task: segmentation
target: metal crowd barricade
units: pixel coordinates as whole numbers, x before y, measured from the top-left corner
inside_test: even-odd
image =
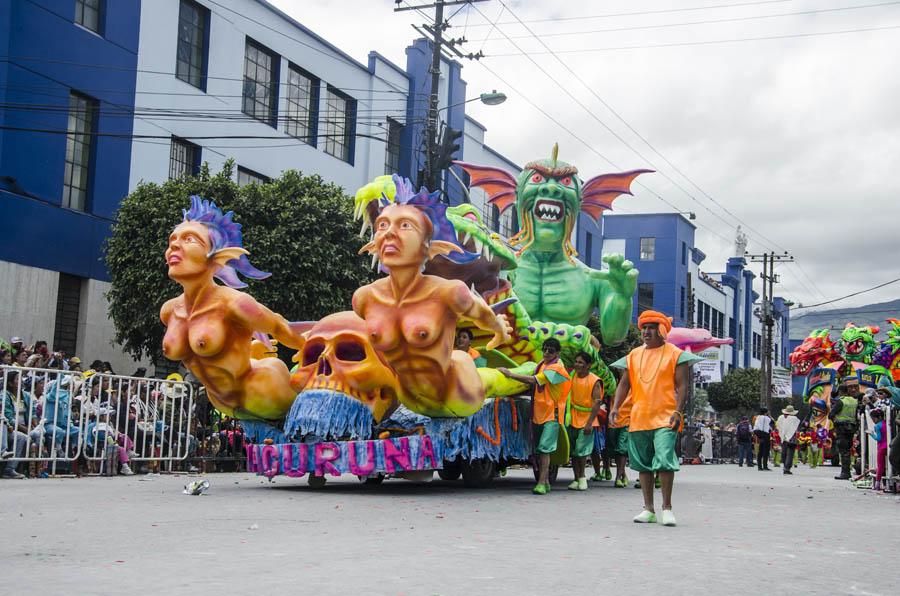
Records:
[[[87,459],[95,461],[106,460],[108,449],[125,450],[132,461],[153,461],[168,462],[169,470],[174,462],[186,459],[191,454],[193,438],[190,427],[193,409],[193,386],[186,382],[166,379],[144,378],[104,374],[95,374],[86,379],[82,418],[84,429],[84,454]]]
[[[56,462],[63,461],[70,462],[76,460],[82,452],[80,398],[84,382],[83,374],[77,371],[31,368],[11,366],[0,366],[2,381],[0,412],[2,416],[0,435],[0,450],[13,452],[10,459],[29,462],[47,461],[53,464],[52,474],[56,472]]]
[[[874,428],[870,413],[875,407],[865,409],[867,410],[859,415],[859,460],[861,463],[861,471],[870,470],[875,471],[877,466],[877,442],[867,433]],[[893,439],[893,423],[890,406],[880,406],[879,408],[884,414],[885,427],[887,435],[887,443],[889,447]],[[889,461],[885,461],[886,475],[888,477],[900,472],[900,470],[892,470]]]

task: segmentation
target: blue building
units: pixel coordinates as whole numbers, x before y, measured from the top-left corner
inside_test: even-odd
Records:
[[[128,193],[141,4],[140,0],[32,0],[0,3],[0,42],[5,56],[0,65],[0,95],[4,107],[0,112],[0,199],[0,278],[4,287],[0,307],[0,336],[21,335],[28,341],[44,339],[71,354],[87,340],[89,346],[100,340],[94,326],[103,324],[96,315],[103,290],[94,282],[108,279],[100,252],[120,199]]]
[[[634,304],[634,317],[646,309],[658,310],[673,317],[675,326],[690,326],[706,328],[715,338],[733,338],[734,344],[719,348],[721,375],[734,368],[759,368],[764,347],[762,326],[759,319],[759,294],[754,290],[755,274],[747,268],[747,261],[742,255],[729,258],[723,269],[705,270],[706,255],[695,243],[696,228],[689,219],[678,213],[605,215],[599,228],[583,215],[579,223],[576,247],[587,265],[597,268],[601,267],[600,254],[619,252],[634,263],[640,272]],[[789,367],[788,356],[791,350],[789,338],[789,302],[777,296],[773,302],[775,322],[773,348],[774,366]]]
[[[422,165],[432,44],[421,38],[407,48],[407,65],[400,67],[373,50],[364,64],[264,0],[23,0],[0,2],[0,37],[5,59],[0,65],[0,230],[0,337],[21,336],[27,343],[47,339],[55,350],[110,361],[119,370],[133,365],[110,341],[114,335],[104,294],[110,288],[101,252],[121,199],[143,182],[159,183],[194,172],[202,162],[217,172],[228,159],[236,164],[235,180],[242,185],[265,181],[290,168],[317,174],[351,193],[378,175],[395,172],[415,180]],[[485,128],[465,115],[466,87],[458,61],[441,60],[438,115],[444,124],[463,133],[456,158],[518,170],[516,166],[485,144]],[[472,199],[497,228],[509,227],[509,216],[500,219],[477,192]],[[463,186],[449,174],[444,185],[453,204],[464,200]],[[245,141],[223,140],[235,136],[250,137]]]

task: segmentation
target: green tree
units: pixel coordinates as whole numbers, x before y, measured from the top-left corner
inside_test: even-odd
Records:
[[[598,316],[594,313],[585,324],[592,334],[601,344],[600,354],[605,363],[610,364],[627,355],[631,350],[642,345],[643,341],[641,337],[640,331],[634,324],[630,325],[625,339],[620,344],[613,346],[609,346],[603,343],[602,335]]]
[[[316,320],[332,312],[349,309],[352,291],[374,279],[368,268],[369,259],[356,255],[362,242],[352,221],[352,200],[336,185],[324,182],[318,175],[305,176],[296,171],[288,171],[271,182],[240,187],[232,180],[233,163],[229,161],[218,174],[211,175],[205,163],[197,176],[168,181],[163,184],[142,183],[122,202],[106,248],[106,262],[110,272],[109,313],[116,329],[116,341],[136,359],[145,356],[159,361],[164,328],[158,318],[161,305],[181,292],[180,286],[168,279],[164,258],[169,233],[182,219],[182,209],[189,207],[191,194],[215,201],[223,211],[234,210],[236,221],[242,224],[244,244],[255,267],[273,273],[270,278],[259,281],[248,280],[247,291],[263,304],[291,320]]]
[[[725,376],[721,383],[710,383],[707,389],[708,400],[710,405],[719,413],[728,412],[749,413],[759,404],[761,373],[759,369],[745,368],[747,369],[734,369]]]

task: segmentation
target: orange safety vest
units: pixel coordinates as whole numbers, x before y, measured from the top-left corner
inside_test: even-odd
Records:
[[[592,373],[588,373],[585,377],[579,377],[577,374],[572,376],[570,397],[571,401],[571,425],[576,428],[583,428],[589,417],[594,404],[592,397],[594,387],[600,380],[598,376]],[[596,417],[592,427],[599,427],[599,421]],[[602,398],[602,382],[601,384],[601,400]]]
[[[565,409],[566,399],[570,391],[571,383],[570,376],[561,361],[558,359],[548,366],[542,361],[536,370],[535,375],[539,374],[542,370],[551,370],[563,376],[567,381],[555,384],[536,385],[534,390],[533,407],[533,422],[538,425],[555,419],[561,424],[565,424]]]
[[[664,343],[661,348],[647,349],[644,345],[632,350],[627,357],[628,371],[633,399],[629,431],[652,430],[669,426],[670,419],[677,406],[675,388],[675,370],[682,350],[669,343]]]

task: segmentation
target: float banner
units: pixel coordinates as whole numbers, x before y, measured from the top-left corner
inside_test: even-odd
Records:
[[[361,476],[376,474],[394,474],[407,471],[440,469],[443,462],[435,456],[434,448],[430,437],[426,435],[409,436],[376,440],[350,441],[335,441],[315,443],[288,443],[264,445],[246,445],[247,470],[270,478],[282,474],[292,477],[300,477],[306,474],[339,476],[346,473]]]
[[[815,368],[810,374],[807,379],[807,387],[806,394],[809,395],[809,392],[818,387],[827,385],[831,385],[833,386],[835,378],[835,372],[833,369],[825,368]]]
[[[880,381],[883,375],[882,373],[878,372],[862,370],[858,370],[857,373],[860,385],[873,388],[877,388]]]

